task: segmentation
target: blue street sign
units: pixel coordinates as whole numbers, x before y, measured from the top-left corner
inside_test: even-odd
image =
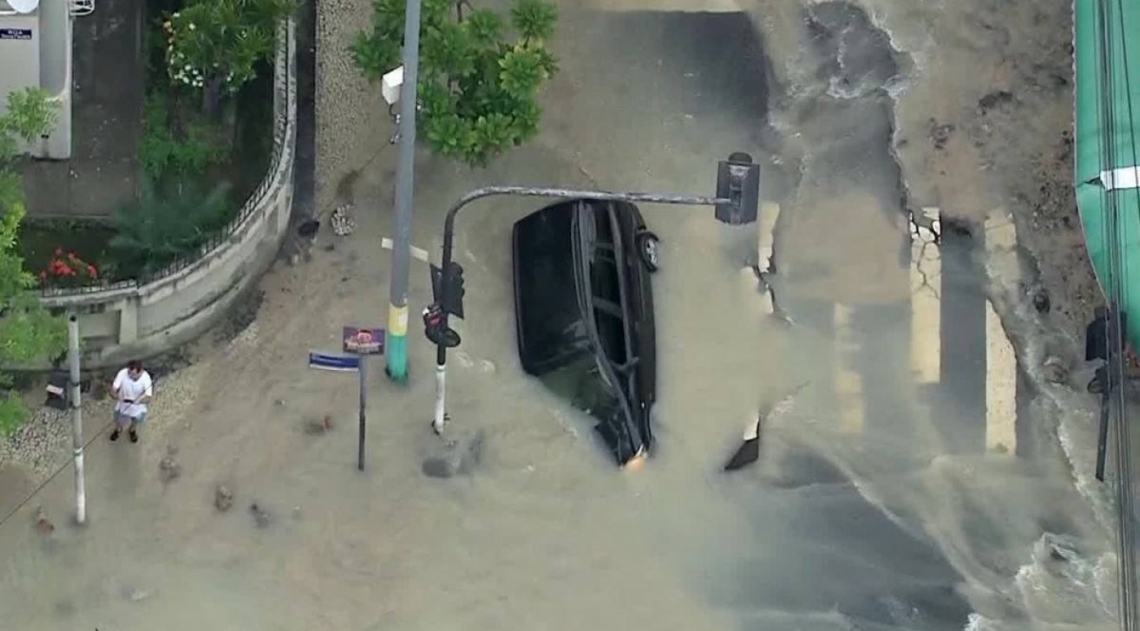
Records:
[[[354,355],[346,355],[314,351],[309,352],[308,364],[310,368],[338,371],[346,371],[350,372],[357,371],[360,366],[360,356]]]

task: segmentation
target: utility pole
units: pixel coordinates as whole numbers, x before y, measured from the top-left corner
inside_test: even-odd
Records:
[[[82,418],[82,412],[80,396],[80,360],[78,320],[76,315],[70,315],[68,322],[69,346],[68,354],[70,367],[69,385],[70,389],[69,398],[73,416],[73,450],[75,477],[76,503],[76,520],[79,525],[84,525],[86,514]]]
[[[421,0],[406,0],[403,58],[403,73],[400,95],[399,136],[395,199],[395,233],[393,239],[386,356],[387,360],[386,374],[394,381],[403,382],[407,377],[407,353],[408,295],[411,224],[414,202],[414,182],[419,41]]]

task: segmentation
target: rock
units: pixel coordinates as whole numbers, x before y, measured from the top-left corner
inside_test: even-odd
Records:
[[[224,485],[219,484],[216,489],[214,502],[216,509],[222,512],[228,511],[232,507],[234,498],[231,490]]]
[[[171,456],[167,456],[162,459],[159,464],[160,474],[160,478],[165,484],[179,477],[181,472],[181,465]]]
[[[271,514],[256,503],[250,505],[250,511],[253,516],[255,524],[258,528],[266,528],[271,524],[272,518]]]
[[[321,435],[333,429],[334,423],[331,415],[326,414],[320,419],[313,419],[306,422],[304,428],[305,433],[311,435]]]
[[[42,506],[37,509],[37,510],[34,528],[37,533],[44,536],[49,536],[53,534],[55,529],[54,525],[51,521],[47,519],[46,513]]]
[[[1040,287],[1033,295],[1033,303],[1036,310],[1042,314],[1048,314],[1051,308],[1051,300],[1048,292],[1044,287]]]
[[[1068,377],[1068,371],[1062,359],[1056,356],[1049,356],[1044,362],[1042,367],[1044,379],[1049,383],[1056,384],[1061,384],[1066,382]]]

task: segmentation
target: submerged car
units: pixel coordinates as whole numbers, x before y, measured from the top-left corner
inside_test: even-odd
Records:
[[[579,199],[552,204],[516,222],[513,229],[514,294],[519,354],[523,370],[597,420],[595,427],[621,466],[646,455],[653,442],[650,415],[656,392],[656,351],[651,274],[659,264],[658,237],[648,230],[638,208],[632,203]]]

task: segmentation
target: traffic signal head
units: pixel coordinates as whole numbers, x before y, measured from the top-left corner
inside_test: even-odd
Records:
[[[430,266],[433,296],[434,301],[441,306],[442,310],[450,315],[460,318],[464,317],[463,299],[465,295],[465,291],[463,274],[464,270],[460,264],[454,261],[448,264],[448,274],[443,274],[440,268],[433,265]]]

